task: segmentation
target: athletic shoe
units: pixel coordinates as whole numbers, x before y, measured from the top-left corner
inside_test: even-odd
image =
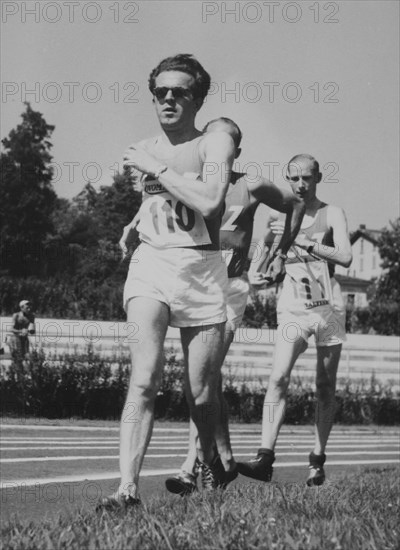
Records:
[[[199,462],[200,466],[201,473],[202,485],[203,489],[207,491],[211,491],[220,488],[224,488],[226,485],[226,473],[219,455],[217,455],[214,459],[211,465],[207,465],[207,464],[203,462]]]
[[[188,472],[182,470],[175,476],[166,479],[165,483],[166,487],[169,492],[183,496],[191,494],[197,490],[197,482],[196,484],[197,475],[188,473]]]
[[[118,491],[107,497],[102,497],[96,506],[96,512],[105,511],[111,511],[124,510],[141,505],[140,499],[126,493],[119,493]]]
[[[271,481],[273,470],[272,464],[274,463],[275,459],[274,451],[266,448],[260,448],[256,458],[244,463],[237,463],[238,472],[243,475],[251,478],[266,482]]]
[[[306,482],[308,486],[319,486],[323,484],[325,480],[325,473],[323,467],[327,456],[323,453],[322,455],[317,455],[312,452],[309,455],[309,469],[310,471],[309,476]]]
[[[223,483],[221,486],[224,488],[226,488],[228,484],[235,480],[238,476],[239,473],[237,464],[236,463],[234,469],[229,471],[225,471],[225,478]]]

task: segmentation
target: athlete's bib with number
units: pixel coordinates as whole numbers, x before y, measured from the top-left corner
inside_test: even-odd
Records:
[[[286,273],[278,303],[278,311],[305,311],[321,306],[333,305],[332,287],[331,276],[333,276],[333,269],[329,267],[327,262],[307,253],[304,249],[297,246],[291,246],[286,263]],[[333,246],[333,241],[330,235],[330,230],[327,224],[327,206],[323,206],[317,213],[314,222],[308,227],[304,227],[304,220],[301,229],[313,242]]]
[[[307,260],[304,262],[286,263],[286,275],[279,301],[279,309],[295,309],[308,310],[317,307],[332,304],[332,289],[327,264],[326,262],[318,260]]]
[[[138,225],[141,240],[158,247],[188,247],[211,244],[211,242],[207,228],[203,217],[197,212],[182,203],[165,190],[163,191],[158,191],[158,194],[150,194],[146,193],[146,188],[156,189],[161,187],[157,181],[152,180],[145,183],[145,190],[142,204],[140,210],[140,221]]]
[[[178,247],[191,247],[211,244],[210,236],[203,216],[187,206],[177,199],[166,190],[159,181],[146,176],[143,180],[143,199],[140,211],[140,220],[138,227],[141,240],[157,247],[169,248]],[[184,177],[191,180],[201,179],[202,163],[198,153],[199,138],[176,147],[173,155],[165,156],[159,137],[142,143],[147,150],[168,166],[176,171]]]

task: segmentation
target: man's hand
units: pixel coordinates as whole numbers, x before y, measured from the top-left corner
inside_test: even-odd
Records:
[[[264,277],[264,274],[260,272],[255,272],[250,274],[250,272],[248,273],[249,281],[250,285],[251,285],[258,288],[266,285],[266,281]]]
[[[133,144],[128,149],[123,158],[123,166],[133,167],[143,173],[153,175],[158,171],[162,163],[155,158],[146,151],[140,147]]]
[[[119,245],[122,251],[122,259],[124,260],[129,254],[129,253],[133,251],[133,247],[138,237],[138,232],[136,228],[139,221],[139,217],[135,217],[131,223],[124,227],[122,236],[119,242]]]
[[[286,274],[285,261],[282,257],[278,256],[273,256],[267,266],[266,272],[264,276],[264,280],[267,286],[272,286],[272,285],[281,283],[284,279]]]

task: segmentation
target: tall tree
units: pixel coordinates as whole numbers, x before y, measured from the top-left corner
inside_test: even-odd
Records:
[[[371,319],[375,330],[381,334],[391,335],[400,333],[399,321],[400,307],[400,290],[399,286],[400,276],[400,217],[395,222],[390,224],[390,228],[384,230],[378,244],[380,255],[382,259],[381,267],[385,270],[376,283],[374,294],[371,304]]]
[[[51,183],[52,175],[51,161],[52,157],[50,152],[52,145],[49,140],[55,127],[47,123],[41,113],[33,110],[29,103],[25,103],[27,109],[22,115],[22,122],[2,142],[4,149],[0,156],[1,179],[0,184],[0,252],[3,273],[18,276],[24,276],[42,273],[47,238],[54,231],[51,216],[57,197]]]

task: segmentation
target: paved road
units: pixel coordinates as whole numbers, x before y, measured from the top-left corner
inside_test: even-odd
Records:
[[[3,520],[17,513],[20,518],[37,519],[68,511],[79,506],[89,509],[93,507],[98,498],[115,490],[118,484],[118,424],[110,426],[54,426],[15,424],[3,424],[1,444],[1,515]],[[346,428],[336,427],[332,432],[327,452],[328,457],[327,466],[328,479],[333,480],[345,471],[353,471],[366,466],[381,468],[399,463],[399,450],[400,430],[393,428]],[[187,424],[169,424],[157,423],[144,464],[140,490],[143,501],[157,493],[165,493],[164,482],[166,477],[177,471],[186,453],[188,432]],[[277,457],[273,481],[303,484],[307,474],[307,456],[313,445],[313,432],[311,427],[283,427],[276,450]],[[260,425],[232,425],[231,430],[232,443],[236,459],[244,460],[254,455],[259,445]],[[254,483],[240,476],[229,488],[234,491],[236,485]]]

